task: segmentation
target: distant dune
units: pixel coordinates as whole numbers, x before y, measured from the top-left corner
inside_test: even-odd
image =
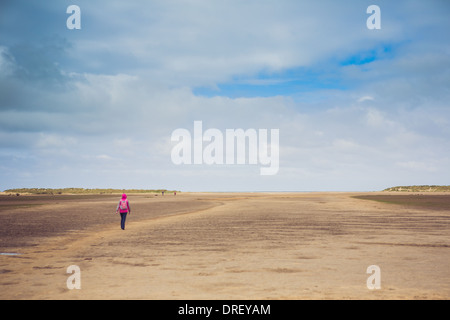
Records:
[[[450,186],[427,185],[426,185],[420,185],[416,186],[399,186],[388,188],[382,191],[390,191],[411,192],[450,192]]]
[[[50,188],[19,188],[15,189],[9,189],[2,192],[5,194],[18,194],[48,194],[52,195],[61,194],[108,194],[131,193],[150,193],[175,192],[170,190],[162,189],[156,189],[152,190],[148,189],[114,189],[110,188],[106,189],[94,188],[95,189],[77,188],[56,188],[58,189]]]

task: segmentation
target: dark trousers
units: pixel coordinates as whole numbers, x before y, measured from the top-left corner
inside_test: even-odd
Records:
[[[120,213],[121,217],[121,229],[124,230],[125,228],[125,224],[127,213],[128,212],[125,212],[121,213],[123,212]]]

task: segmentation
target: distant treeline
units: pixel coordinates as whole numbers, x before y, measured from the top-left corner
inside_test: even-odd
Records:
[[[164,189],[149,190],[145,189],[99,189],[71,188],[61,188],[57,189],[49,188],[19,188],[17,189],[10,189],[3,191],[6,193],[14,193],[18,194],[22,193],[37,194],[48,194],[52,195],[59,194],[105,194],[128,193],[152,193],[175,192]]]
[[[450,186],[427,185],[426,185],[420,185],[416,186],[399,186],[388,188],[382,191],[390,191],[411,192],[450,192]]]

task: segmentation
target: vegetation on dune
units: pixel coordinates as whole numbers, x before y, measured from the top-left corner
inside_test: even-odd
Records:
[[[59,194],[105,194],[128,193],[154,193],[171,192],[175,192],[170,190],[162,189],[149,190],[147,189],[102,189],[96,188],[92,189],[80,188],[59,188],[55,189],[51,188],[19,188],[15,189],[9,189],[4,191],[5,193],[26,194],[48,194],[52,195]]]
[[[450,192],[450,186],[429,185],[415,185],[413,186],[398,186],[385,189],[382,191],[390,191],[409,192]]]

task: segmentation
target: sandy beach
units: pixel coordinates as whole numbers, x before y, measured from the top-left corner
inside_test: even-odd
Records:
[[[450,194],[408,194],[388,193],[186,193],[159,195],[129,195],[132,214],[127,219],[126,230],[120,230],[120,217],[114,213],[120,196],[105,195],[67,196],[0,196],[0,299],[292,299],[450,299]],[[72,265],[79,266],[81,289],[67,288],[67,268]],[[381,289],[369,289],[367,268],[373,265],[380,267]],[[358,198],[362,196],[378,196],[382,202]]]

